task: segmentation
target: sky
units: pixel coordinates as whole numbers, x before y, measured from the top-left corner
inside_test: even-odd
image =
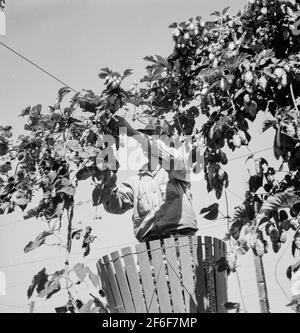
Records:
[[[100,92],[103,85],[97,76],[101,67],[109,67],[120,72],[130,67],[135,73],[127,80],[129,84],[143,76],[145,65],[144,56],[157,54],[168,56],[172,50],[171,32],[167,25],[175,21],[180,22],[199,15],[206,19],[211,12],[230,6],[230,13],[235,13],[245,5],[245,0],[190,0],[186,1],[174,0],[87,0],[83,1],[75,0],[8,0],[5,11],[7,24],[6,36],[0,36],[0,40],[50,72],[76,90],[89,89]],[[7,287],[6,296],[0,296],[0,312],[28,312],[26,290],[33,276],[46,265],[49,271],[59,269],[63,263],[63,250],[46,246],[25,255],[22,248],[45,228],[44,224],[33,219],[1,227],[1,225],[21,220],[21,214],[17,212],[8,216],[0,216],[0,271],[6,273]],[[18,115],[24,107],[40,103],[46,107],[55,103],[57,92],[62,85],[24,61],[0,45],[0,125],[13,125],[16,134],[23,131],[24,122]],[[130,243],[136,243],[133,235],[130,211],[121,216],[108,215],[100,207],[96,213],[102,216],[101,220],[93,220],[96,211],[89,202],[76,210],[76,221],[93,226],[93,231],[98,237],[92,245],[92,253],[85,261],[94,269],[95,262],[101,256]],[[289,303],[282,290],[289,295],[289,283],[285,277],[285,269],[292,261],[287,243],[287,249],[280,258],[271,254],[264,258],[272,312],[289,312],[285,304]],[[249,152],[245,147],[228,155],[232,160],[226,168],[229,174],[230,183],[228,195],[230,212],[239,204],[244,195],[246,175],[244,165],[244,159],[236,158]],[[259,311],[252,254],[249,252],[246,256],[240,259],[238,271],[246,310],[251,313]],[[261,134],[261,121],[267,116],[262,113],[251,127],[252,140],[249,148],[252,152],[272,147],[274,132]],[[196,214],[202,208],[216,201],[213,194],[207,194],[205,181],[196,181],[192,186]],[[199,235],[213,236],[222,238],[226,231],[226,223],[222,220],[211,222],[198,218]],[[53,311],[53,306],[64,305],[64,297],[54,296],[48,303],[41,301],[36,305],[36,311],[41,312]],[[229,276],[229,300],[242,302],[237,276]],[[91,197],[91,185],[86,183],[77,192],[75,199],[85,201]],[[279,162],[274,160],[271,149],[260,154],[277,168]],[[123,181],[133,174],[132,170],[118,173],[118,180]],[[83,261],[81,255],[73,255],[73,262]],[[221,211],[226,211],[224,196],[220,202]],[[74,253],[80,252],[79,244],[74,244]],[[275,265],[278,270],[277,277],[280,287],[275,279]]]

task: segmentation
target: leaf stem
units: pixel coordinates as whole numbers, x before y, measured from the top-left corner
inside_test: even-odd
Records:
[[[234,103],[230,95],[229,91],[227,91],[227,93],[229,97],[231,103],[234,113],[233,115],[236,115],[237,111]]]
[[[177,106],[175,109],[176,113],[176,117],[178,122],[179,127],[182,133],[182,135],[186,135],[185,134],[182,127],[179,116],[178,110]]]
[[[65,270],[66,288],[68,292],[69,298],[73,305],[75,310],[75,312],[79,312],[79,310],[73,297],[70,288],[71,290],[72,285],[70,284],[69,271],[69,259],[71,251],[72,243],[72,236],[71,238],[72,232],[72,224],[74,213],[74,203],[72,203],[71,207],[68,209],[67,214],[68,220],[67,241],[65,259]]]
[[[290,85],[290,90],[292,99],[296,110],[297,111],[299,112],[298,106],[296,101],[293,89],[293,86],[291,82]]]

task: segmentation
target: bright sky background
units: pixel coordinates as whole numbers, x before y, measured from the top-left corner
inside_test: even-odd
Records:
[[[191,0],[187,1],[171,0],[100,0],[43,0],[8,0],[6,5],[7,27],[7,36],[0,36],[1,41],[12,47],[68,84],[75,89],[91,89],[98,93],[101,88],[101,82],[97,76],[99,69],[107,66],[115,70],[121,71],[131,67],[135,74],[127,80],[129,85],[144,74],[145,62],[141,59],[147,55],[159,54],[166,57],[170,54],[173,46],[169,24],[175,21],[181,21],[200,15],[206,19],[211,12],[230,6],[232,15],[242,8],[246,0]],[[7,280],[7,296],[0,296],[0,312],[28,312],[26,291],[34,274],[46,266],[50,272],[63,267],[63,252],[55,247],[44,247],[24,255],[23,250],[24,246],[46,227],[44,223],[32,220],[4,227],[1,225],[21,218],[19,212],[8,216],[0,216],[0,272],[5,272]],[[58,90],[62,85],[24,61],[0,45],[0,101],[1,125],[12,125],[19,134],[25,122],[17,116],[24,107],[40,103],[45,106],[53,105]],[[89,203],[76,211],[76,220],[92,226],[94,232],[98,237],[92,245],[91,255],[85,260],[93,267],[97,258],[122,246],[117,245],[135,242],[132,230],[131,211],[122,216],[107,215],[100,207],[101,221],[93,221],[94,210]],[[285,275],[286,267],[293,262],[289,247],[286,252],[275,256],[271,254],[265,257],[266,271],[272,312],[286,312],[290,310],[285,306],[288,302],[274,278],[274,268],[278,258],[278,281],[289,296],[290,287]],[[251,312],[259,311],[252,255],[250,250],[247,255],[239,260],[239,274],[247,310]],[[245,177],[244,159],[237,159],[229,163],[226,169],[229,173],[230,183],[229,190],[236,194],[228,193],[230,210],[241,202],[238,196],[243,198]],[[258,120],[252,127],[251,152],[272,147],[274,133],[261,134],[261,128]],[[207,195],[205,181],[193,183],[194,204],[196,212],[215,201],[214,195]],[[226,231],[225,221],[208,222],[198,217],[199,235],[223,237]],[[60,296],[55,296],[47,303],[40,301],[35,311],[53,311],[53,306],[65,305],[65,299]],[[229,277],[229,300],[241,302],[236,275]],[[87,184],[82,186],[77,195],[77,200],[89,200],[91,187]],[[274,161],[271,149],[259,155],[264,157],[277,168],[279,163]],[[229,158],[234,158],[248,153],[245,147],[236,152],[230,153]],[[119,181],[126,180],[133,172],[120,172]],[[220,202],[221,210],[226,213],[224,196]],[[72,257],[73,262],[83,261],[80,255]],[[73,252],[80,251],[79,243],[74,245]],[[265,115],[261,114],[258,119],[263,120]]]

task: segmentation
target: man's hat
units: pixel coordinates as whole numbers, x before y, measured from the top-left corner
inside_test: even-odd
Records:
[[[153,121],[149,122],[149,124],[147,124],[145,128],[141,129],[138,129],[138,131],[144,134],[149,135],[157,134],[160,135],[165,134],[170,135],[174,134],[169,125],[165,120],[161,121],[159,120],[155,120],[155,122]]]
[[[156,126],[152,125],[154,124],[149,124],[147,125],[146,126],[146,127],[142,129],[138,129],[138,131],[142,133],[147,135],[151,135],[154,134],[155,130],[156,130]]]

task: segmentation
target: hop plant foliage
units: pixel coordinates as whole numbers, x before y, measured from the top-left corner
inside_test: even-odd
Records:
[[[113,152],[119,148],[118,134],[108,126],[116,111],[133,105],[137,110],[135,117],[153,117],[164,132],[163,124],[167,124],[170,132],[180,135],[192,135],[195,147],[205,145],[204,160],[204,170],[208,192],[214,191],[218,200],[229,183],[228,175],[222,167],[229,162],[225,152],[226,145],[233,151],[250,143],[249,122],[254,122],[260,110],[268,113],[269,119],[263,126],[264,130],[275,128],[274,145],[274,155],[287,163],[290,171],[282,182],[278,182],[272,169],[254,175],[253,191],[247,194],[243,205],[236,209],[229,234],[238,244],[239,251],[245,254],[250,246],[258,256],[266,252],[266,242],[259,231],[268,223],[273,231],[268,232],[274,251],[278,251],[285,238],[284,231],[299,228],[298,218],[300,209],[296,202],[300,189],[300,152],[299,148],[300,128],[299,112],[300,98],[300,38],[294,31],[300,5],[295,1],[251,0],[244,10],[233,16],[228,14],[228,8],[212,14],[212,19],[206,22],[199,16],[184,22],[171,24],[173,52],[165,58],[158,55],[143,58],[147,63],[144,77],[129,89],[123,88],[123,81],[133,73],[129,68],[120,74],[106,67],[100,70],[99,77],[104,83],[104,91],[97,93],[90,90],[85,90],[70,97],[71,90],[65,86],[59,90],[54,104],[47,109],[39,104],[24,108],[20,114],[26,122],[24,135],[14,138],[10,126],[0,126],[0,214],[10,213],[19,207],[24,211],[36,191],[41,190],[44,196],[36,207],[26,212],[24,219],[34,217],[45,220],[49,228],[27,245],[26,250],[35,250],[45,244],[45,235],[59,233],[62,225],[62,215],[68,214],[68,235],[65,247],[68,255],[71,251],[72,241],[76,241],[80,232],[72,225],[75,205],[74,198],[79,181],[91,180],[95,183],[94,202],[101,202],[102,181],[107,177],[107,169],[118,169],[117,160],[111,165],[104,156],[100,163],[98,158],[106,148]],[[62,310],[70,309],[79,312],[79,303],[82,311],[101,311],[96,297],[85,305],[71,295]],[[45,272],[36,274],[34,285],[39,284],[40,277],[45,280],[41,285],[40,290],[44,288],[46,279],[56,292],[59,288],[58,279],[68,279],[69,269],[67,264],[66,270],[49,282]],[[88,255],[93,248],[91,235],[87,232],[84,237],[83,255]],[[233,252],[227,257],[231,271],[235,270],[237,254]],[[106,133],[115,137],[115,143],[107,147],[103,138]],[[254,192],[264,183],[266,195],[262,196]],[[200,114],[206,119],[199,128],[197,120]],[[288,216],[279,215],[282,209],[288,209]],[[259,215],[255,215],[255,204],[259,206]],[[244,233],[248,227],[253,228],[253,232]]]

